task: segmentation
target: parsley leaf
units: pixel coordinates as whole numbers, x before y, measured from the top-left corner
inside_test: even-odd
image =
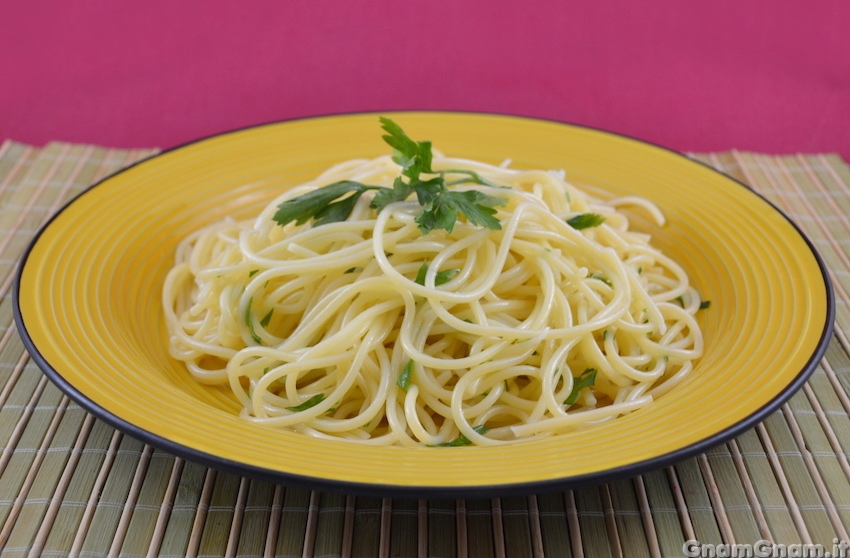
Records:
[[[461,270],[457,269],[450,269],[438,272],[435,277],[435,286],[439,286],[447,283]]]
[[[699,309],[706,309],[710,307],[711,303],[711,301],[709,300],[705,300],[700,302]]]
[[[451,441],[436,445],[439,447],[454,447],[469,446],[473,444],[465,435],[461,434],[458,437]],[[483,435],[490,431],[485,425],[480,425],[473,428],[476,433]]]
[[[437,272],[435,279],[435,286],[439,286],[447,283],[461,270],[457,269],[450,269]],[[426,259],[419,269],[415,281],[416,283],[424,286],[425,282],[425,278],[428,270],[428,264]]]
[[[354,194],[339,201],[329,204],[324,208],[316,212],[313,217],[317,219],[313,226],[318,226],[334,222],[340,222],[345,220],[349,217],[361,195],[365,192],[365,188],[357,190]]]
[[[419,269],[416,277],[414,281],[416,283],[424,286],[426,276],[428,269],[428,265],[427,260],[422,263]]]
[[[294,412],[298,412],[306,410],[320,403],[325,398],[325,394],[321,393],[315,395],[306,401],[296,406],[286,407],[286,409]]]
[[[409,184],[404,182],[401,177],[397,177],[394,182],[393,188],[380,188],[377,192],[372,201],[371,206],[379,212],[383,210],[388,205],[395,202],[405,201],[413,192],[413,188]]]
[[[566,220],[567,224],[578,230],[594,227],[601,225],[606,220],[601,215],[594,213],[583,213]]]
[[[278,205],[278,210],[272,218],[276,222],[282,227],[292,221],[300,225],[312,219],[318,219],[316,225],[345,220],[350,214],[359,197],[366,191],[378,189],[380,187],[366,185],[353,181],[342,181],[333,183],[296,197]],[[350,192],[355,192],[350,196],[344,198],[340,201],[333,201]]]
[[[574,384],[571,393],[564,402],[565,405],[571,405],[575,403],[582,389],[593,386],[595,382],[595,378],[598,370],[593,368],[588,368],[577,378],[574,379]]]
[[[460,192],[447,190],[443,185],[431,202],[425,205],[425,210],[415,219],[423,235],[433,228],[442,228],[451,233],[460,213],[464,214],[471,224],[495,230],[501,230],[500,221],[493,216],[498,212],[494,207],[506,205],[507,199],[493,197],[476,190],[471,190]],[[431,212],[435,215],[433,220],[427,216]],[[429,227],[430,222],[435,222],[437,226]]]
[[[416,142],[408,137],[398,124],[386,117],[379,117],[382,127],[388,134],[381,137],[393,148],[393,160],[402,167],[402,174],[412,180],[416,180],[421,173],[432,173],[431,167],[432,155],[430,141]]]
[[[412,377],[414,362],[413,360],[409,360],[399,376],[397,380],[396,384],[400,387],[405,391],[407,391],[410,385]]]

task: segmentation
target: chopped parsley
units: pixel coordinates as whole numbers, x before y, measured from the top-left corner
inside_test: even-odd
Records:
[[[465,435],[461,434],[458,437],[451,441],[436,445],[439,447],[454,447],[469,446],[473,444]],[[483,435],[490,431],[485,425],[480,425],[473,428],[476,433]]]
[[[252,308],[253,298],[250,298],[246,311],[245,318],[246,325],[249,327],[251,338],[257,343],[262,345],[262,339],[255,333],[252,312]]]
[[[299,405],[290,407],[286,407],[286,409],[295,412],[300,412],[308,409],[320,403],[325,398],[325,394],[319,393]]]
[[[612,287],[612,285],[611,281],[602,275],[601,273],[597,272],[589,276],[589,278],[598,280],[606,284],[607,286]]]
[[[448,283],[460,270],[458,269],[442,270],[438,272],[435,277],[435,286],[439,286]],[[415,281],[416,283],[424,286],[426,275],[428,271],[428,264],[426,259],[419,269]]]
[[[571,405],[575,403],[582,389],[593,386],[595,382],[595,378],[598,370],[594,368],[587,368],[579,377],[575,378],[572,390],[570,394],[564,402],[565,405]]]
[[[573,216],[565,222],[575,229],[578,230],[600,226],[605,220],[601,215],[594,213],[584,213]]]
[[[400,387],[405,391],[407,391],[411,383],[414,364],[414,360],[409,360],[405,367],[403,369],[397,380],[396,384]]]
[[[262,319],[260,323],[264,328],[268,326],[272,317],[273,311],[275,309],[271,309]]]

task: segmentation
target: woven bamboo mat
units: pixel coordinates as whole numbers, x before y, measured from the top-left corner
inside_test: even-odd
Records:
[[[835,541],[850,541],[850,268],[850,167],[836,155],[773,156],[736,152],[694,156],[752,186],[790,216],[814,242],[830,268],[837,298],[836,332],[825,357],[808,384],[773,416],[738,438],[696,458],[642,476],[573,491],[494,499],[447,501],[361,498],[268,484],[217,471],[168,455],[118,432],[90,416],[56,389],[29,359],[13,324],[10,288],[15,265],[37,228],[68,199],[98,179],[154,152],[54,143],[41,149],[6,141],[0,148],[0,436],[0,550],[3,556],[353,556],[538,557],[542,556],[633,557],[684,556],[683,543],[693,539],[706,544],[753,545],[762,540],[785,545],[818,543],[831,552]]]

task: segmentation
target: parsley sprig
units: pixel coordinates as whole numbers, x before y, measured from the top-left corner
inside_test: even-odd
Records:
[[[313,218],[315,226],[346,220],[360,198],[367,191],[377,191],[370,205],[379,212],[391,203],[404,201],[414,194],[423,209],[415,220],[422,235],[441,228],[451,233],[460,216],[464,215],[470,223],[494,230],[502,229],[494,208],[506,205],[506,199],[486,194],[477,190],[457,191],[448,188],[460,184],[474,184],[497,187],[473,171],[458,169],[435,171],[431,168],[432,156],[431,141],[413,141],[392,119],[380,117],[381,125],[386,134],[381,137],[392,149],[392,160],[402,167],[401,175],[395,179],[392,188],[364,184],[354,181],[342,181],[330,184],[282,203],[272,219],[282,226],[294,221],[300,226]],[[446,174],[461,175],[452,181],[446,181]]]

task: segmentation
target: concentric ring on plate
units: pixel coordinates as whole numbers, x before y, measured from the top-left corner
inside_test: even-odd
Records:
[[[660,229],[635,211],[631,218],[634,227],[652,234],[654,244],[684,267],[703,298],[713,301],[709,310],[699,313],[707,347],[691,379],[646,409],[598,427],[507,447],[428,448],[364,447],[307,437],[246,422],[237,417],[239,406],[223,391],[196,383],[181,364],[171,358],[159,299],[176,244],[193,229],[226,216],[250,217],[283,188],[303,183],[336,162],[356,157],[373,157],[386,151],[376,131],[377,114],[345,115],[268,124],[211,137],[164,153],[101,181],[71,202],[34,238],[16,278],[15,318],[27,348],[47,375],[83,407],[117,428],[165,450],[208,465],[267,480],[317,488],[388,496],[453,497],[524,493],[601,482],[655,468],[694,455],[753,426],[789,398],[815,368],[830,337],[834,311],[833,293],[822,261],[800,231],[773,206],[734,180],[671,151],[608,132],[539,120],[483,114],[408,112],[388,114],[415,137],[431,139],[446,154],[497,163],[509,157],[517,168],[566,169],[568,180],[581,186],[647,197],[660,206],[669,223]]]

